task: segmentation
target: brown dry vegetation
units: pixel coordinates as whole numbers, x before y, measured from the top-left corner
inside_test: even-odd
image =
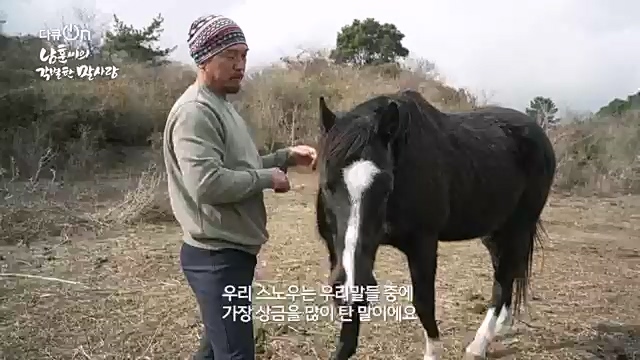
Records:
[[[163,169],[158,152],[159,134],[173,101],[193,79],[191,71],[173,65],[152,70],[136,65],[124,65],[119,78],[109,81],[40,82],[3,95],[14,122],[0,133],[0,167],[4,169],[0,186],[0,359],[185,359],[195,347],[200,329],[195,301],[183,279],[177,259],[180,235],[167,203]],[[599,119],[561,126],[551,132],[559,161],[555,192],[544,215],[550,237],[536,259],[531,303],[515,334],[494,345],[492,358],[541,359],[625,359],[640,353],[640,210],[640,138],[640,114],[613,119]],[[317,137],[317,98],[326,95],[332,107],[344,109],[372,95],[404,88],[417,89],[442,110],[465,110],[480,104],[466,92],[448,87],[431,74],[392,68],[355,69],[333,65],[316,56],[273,66],[250,78],[235,103],[254,127],[258,143],[265,150],[302,141],[314,143]],[[293,173],[294,189],[289,194],[267,195],[271,239],[262,256],[267,263],[267,283],[317,287],[327,280],[327,253],[315,232],[313,200],[316,175]],[[438,316],[448,359],[460,358],[464,343],[478,326],[490,294],[490,268],[488,256],[477,241],[442,245],[438,279]],[[326,359],[334,344],[336,323],[328,320],[256,324],[259,359]],[[418,321],[382,322],[378,320],[364,326],[358,359],[422,359],[423,333]],[[408,284],[405,259],[392,249],[383,249],[375,269],[380,281]],[[34,275],[48,278],[27,278],[22,275]],[[27,117],[38,121],[19,123]]]

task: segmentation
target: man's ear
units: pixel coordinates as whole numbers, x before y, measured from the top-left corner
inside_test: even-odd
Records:
[[[336,116],[328,107],[323,96],[319,97],[320,118],[322,127],[324,132],[328,132],[334,125],[336,120]]]
[[[390,142],[394,138],[397,133],[399,129],[400,116],[398,104],[394,101],[390,101],[388,105],[377,114],[379,114],[377,127],[376,132],[377,134],[385,144]]]

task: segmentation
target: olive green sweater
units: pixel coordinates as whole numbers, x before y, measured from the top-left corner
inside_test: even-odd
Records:
[[[214,250],[225,248],[233,248],[257,254],[269,235],[266,228],[266,213],[262,191],[272,187],[272,174],[275,168],[289,165],[289,154],[286,148],[265,156],[260,156],[246,123],[227,100],[216,95],[203,85],[196,83],[188,88],[175,103],[168,116],[163,139],[163,152],[168,178],[168,191],[173,212],[183,231],[183,238],[186,243],[197,247]]]

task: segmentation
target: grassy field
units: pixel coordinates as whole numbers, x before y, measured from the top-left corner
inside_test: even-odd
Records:
[[[0,251],[0,269],[3,273],[26,274],[54,279],[0,276],[0,359],[187,359],[197,345],[201,327],[195,301],[179,269],[178,256],[181,235],[175,223],[166,222],[132,224],[128,229],[98,234],[78,232],[57,242],[37,242],[28,247],[3,245]],[[585,198],[556,195],[552,197],[544,215],[550,237],[536,257],[531,300],[523,318],[516,322],[513,333],[493,344],[489,357],[505,359],[637,359],[640,349],[640,197]],[[284,289],[290,285],[320,289],[328,275],[327,253],[315,230],[313,198],[317,181],[314,174],[293,173],[294,190],[286,194],[268,194],[269,229],[272,237],[261,256],[266,273],[260,284]],[[453,244],[441,244],[437,283],[437,314],[445,348],[445,359],[457,359],[481,322],[490,294],[491,275],[488,255],[478,240]],[[328,316],[315,321],[303,317],[298,321],[256,323],[259,359],[327,359],[334,346],[338,324]],[[399,321],[374,319],[363,326],[357,359],[421,359],[424,345],[423,332],[418,320]],[[405,258],[393,249],[383,248],[376,264],[376,274],[381,284],[407,285],[409,281]],[[265,300],[255,304],[264,308]]]

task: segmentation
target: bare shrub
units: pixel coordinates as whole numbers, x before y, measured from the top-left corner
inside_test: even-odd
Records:
[[[297,57],[283,59],[283,63],[270,66],[251,76],[239,97],[235,102],[241,114],[253,125],[257,142],[267,150],[272,150],[283,144],[290,145],[300,142],[316,142],[318,134],[318,98],[323,95],[335,108],[346,109],[372,96],[404,89],[413,89],[418,91],[435,104],[444,109],[468,109],[476,106],[476,99],[467,92],[449,87],[435,79],[431,67],[418,66],[413,69],[402,68],[391,71],[388,66],[381,66],[361,69],[343,65],[336,65],[330,60],[316,52],[304,52]]]
[[[36,163],[32,176],[25,180],[20,180],[20,176],[16,173],[17,169],[14,165],[11,171],[0,168],[0,228],[0,243],[19,244],[27,245],[35,240],[48,237],[65,237],[75,233],[88,230],[95,231],[101,225],[76,198],[66,196],[60,197],[60,185],[56,180],[55,171],[51,168],[52,176],[47,180],[41,180],[40,174],[52,157],[51,152],[47,151]]]
[[[104,221],[113,225],[129,225],[143,221],[149,222],[158,221],[169,221],[173,219],[173,215],[168,202],[168,195],[166,191],[166,175],[153,161],[149,166],[147,170],[143,171],[138,177],[136,185],[131,189],[125,192],[122,200],[117,202],[104,214],[99,217]]]
[[[640,193],[640,112],[630,112],[620,117],[596,119],[578,122],[558,127],[551,132],[558,159],[558,172],[556,178],[556,186],[560,189],[600,194],[625,193]]]

